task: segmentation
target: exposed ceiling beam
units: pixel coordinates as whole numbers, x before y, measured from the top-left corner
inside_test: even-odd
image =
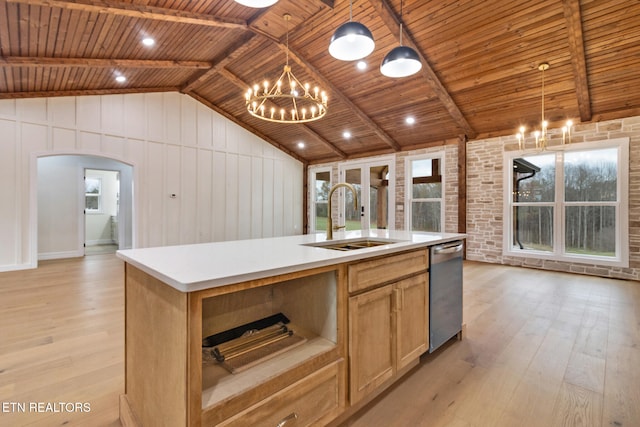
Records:
[[[343,159],[348,157],[346,153],[345,153],[330,142],[304,124],[300,124],[300,129],[312,137],[316,140],[324,145],[333,152]],[[218,73],[244,91],[246,88],[250,87],[250,85],[234,74],[225,68],[218,69]]]
[[[412,48],[417,52],[423,65],[421,72],[427,80],[432,89],[458,126],[471,139],[475,138],[476,132],[470,125],[440,80],[431,67],[425,56],[417,46],[412,37],[403,27],[403,44]],[[378,13],[390,32],[399,40],[400,22],[386,0],[368,0]]]
[[[5,0],[9,3],[17,3],[37,6],[52,7],[73,10],[77,10],[94,13],[108,13],[114,15],[137,18],[205,26],[220,27],[234,29],[246,29],[247,25],[246,21],[188,12],[172,9],[155,7],[132,3],[128,3],[104,1],[91,1],[83,0],[75,2],[60,0]]]
[[[86,96],[103,95],[118,94],[141,93],[164,92],[178,92],[178,87],[137,87],[135,88],[119,88],[105,89],[83,90],[48,91],[22,92],[0,92],[0,99],[33,98],[53,97],[72,96]]]
[[[214,65],[208,70],[200,73],[191,78],[189,82],[183,86],[181,91],[184,93],[188,93],[217,73],[221,69],[230,62],[236,59],[251,49],[253,49],[259,40],[253,33],[247,33],[241,37],[235,42],[218,57],[212,61]]]
[[[348,155],[323,137],[305,124],[300,126],[304,133],[317,140],[321,142],[335,154],[342,159],[347,159]]]
[[[256,129],[237,119],[237,118],[213,104],[193,91],[187,94],[226,118],[252,133],[253,134],[266,141],[285,153],[306,165],[308,164],[307,160],[301,157],[276,141],[263,134]]]
[[[78,2],[73,2],[61,0],[6,0],[9,2],[48,7],[54,7],[98,13],[107,13],[115,15],[200,25],[231,28],[248,29],[255,33],[274,41],[282,49],[286,49],[285,45],[279,40],[253,27],[249,28],[245,21],[214,17],[208,15],[191,13],[169,9],[137,5],[133,5],[104,1],[92,1],[82,0]],[[312,76],[331,92],[332,96],[344,103],[384,142],[397,151],[401,150],[399,144],[394,140],[335,86],[322,76],[319,71],[299,55],[290,50],[291,57]],[[210,68],[211,73],[205,72],[197,76],[181,88],[181,92],[188,93],[201,82],[210,77],[213,72]],[[314,138],[318,138],[334,152],[342,158],[347,158],[346,154],[306,126],[306,133],[311,133]],[[333,8],[333,2],[322,2]],[[223,66],[218,66],[215,71],[223,70]]]
[[[32,57],[0,57],[0,66],[33,67],[69,67],[92,68],[110,68],[114,67],[123,68],[169,68],[174,69],[178,68],[195,69],[209,69],[212,67],[211,63],[202,61],[184,61],[162,60],[140,60],[118,59],[101,59],[79,58]]]
[[[577,98],[581,121],[585,122],[591,120],[592,114],[586,65],[585,51],[583,37],[581,13],[579,0],[563,0],[563,4],[564,14],[567,25],[569,43],[569,47]]]
[[[245,82],[239,77],[227,69],[225,68],[218,69],[218,73],[229,81],[237,86],[242,91],[237,95],[241,96],[247,88],[251,87],[251,85]]]

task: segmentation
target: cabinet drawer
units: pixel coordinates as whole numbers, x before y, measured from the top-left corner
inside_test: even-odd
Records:
[[[317,425],[324,425],[336,416],[343,405],[344,399],[339,386],[341,377],[340,373],[343,362],[338,362],[325,367],[295,383],[220,424],[221,427],[244,427],[248,426],[273,427],[303,427]],[[290,420],[281,424],[286,419]]]
[[[428,251],[426,249],[416,251],[403,253],[375,259],[354,264],[348,266],[348,282],[349,292],[355,292],[367,289],[383,283],[399,279],[428,269],[429,259]]]

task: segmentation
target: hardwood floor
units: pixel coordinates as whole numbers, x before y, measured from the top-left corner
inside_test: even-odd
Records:
[[[640,426],[640,283],[467,262],[465,266],[465,309],[466,335],[462,341],[451,341],[433,355],[425,355],[415,371],[343,425],[356,427],[427,426],[431,427],[558,426]],[[97,255],[80,259],[42,262],[37,270],[0,273],[0,426],[118,426],[118,396],[124,391],[123,366],[123,265],[114,255]],[[41,409],[61,410],[59,403],[89,403],[90,412],[29,412],[31,401],[59,406]],[[19,412],[13,403],[26,403],[25,412]]]
[[[360,427],[383,426],[475,427],[514,426],[540,427],[561,426],[640,426],[640,283],[487,264],[466,262],[464,274],[464,318],[466,334],[462,341],[450,342],[434,354],[423,356],[421,363],[410,375],[350,420],[344,426]]]
[[[39,269],[0,273],[0,418],[0,426],[118,426],[118,396],[124,392],[124,310],[123,263],[112,254],[73,259],[41,262]],[[39,403],[43,406],[30,409],[30,405]],[[22,412],[18,404],[25,404]],[[60,406],[60,402],[73,404]]]

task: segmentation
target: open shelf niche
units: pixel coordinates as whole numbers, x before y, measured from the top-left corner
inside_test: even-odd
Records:
[[[263,286],[202,299],[202,336],[205,337],[282,312],[291,322],[287,325],[297,335],[302,336],[306,340],[301,344],[293,346],[242,371],[233,374],[214,361],[204,360],[202,370],[202,409],[207,408],[244,393],[321,355],[336,348],[338,344],[337,287],[337,271],[333,270]]]

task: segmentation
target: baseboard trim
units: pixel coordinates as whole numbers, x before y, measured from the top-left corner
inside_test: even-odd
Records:
[[[84,253],[76,250],[76,251],[55,252],[41,253],[38,254],[38,260],[49,260],[67,258],[81,257],[84,256]]]

